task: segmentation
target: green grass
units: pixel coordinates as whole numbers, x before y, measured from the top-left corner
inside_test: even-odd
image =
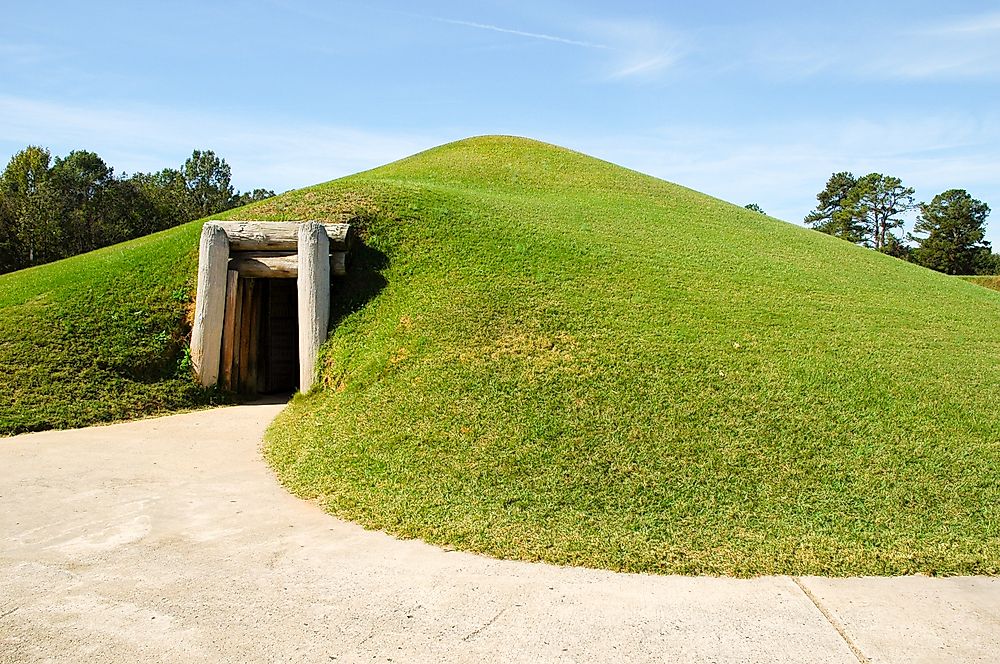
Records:
[[[959,277],[962,279],[978,285],[996,290],[1000,290],[1000,275],[985,275],[981,276],[967,276]]]
[[[483,137],[450,144],[378,169],[264,202],[251,215],[262,218],[324,218],[350,208],[364,220],[370,255],[384,255],[385,263],[355,266],[384,278],[385,288],[367,303],[343,307],[324,351],[323,391],[295,399],[268,432],[266,455],[287,487],[338,515],[398,535],[502,557],[657,573],[712,574],[998,574],[1000,563],[1000,294],[577,153],[522,139]]]
[[[187,326],[184,318],[193,290],[193,277],[197,261],[197,240],[201,224],[196,222],[154,235],[43,266],[0,276],[0,435],[53,428],[64,428],[138,417],[200,405],[214,397],[195,386],[184,363]]]

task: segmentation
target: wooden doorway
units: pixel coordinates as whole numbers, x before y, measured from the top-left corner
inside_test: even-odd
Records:
[[[221,380],[223,388],[247,395],[283,393],[293,393],[298,387],[299,371],[297,298],[296,280],[242,277],[235,271],[230,271],[227,286],[227,303],[222,335]]]
[[[291,383],[305,393],[315,384],[318,353],[328,333],[331,276],[346,274],[346,257],[352,240],[352,226],[344,223],[294,222],[211,222],[204,223],[200,242],[197,292],[191,338],[191,358],[195,376],[204,387],[220,384],[225,389],[251,394],[284,389],[289,382],[287,371],[289,365],[283,348],[290,347],[287,324],[271,325],[271,310],[283,312],[291,299],[286,288],[265,283],[274,279],[294,280],[296,286],[298,379]]]
[[[264,367],[264,388],[262,392],[267,394],[293,392],[298,388],[299,372],[297,297],[296,281],[292,279],[263,279],[257,281],[264,282],[265,291],[262,295],[264,303],[264,315],[259,353]]]

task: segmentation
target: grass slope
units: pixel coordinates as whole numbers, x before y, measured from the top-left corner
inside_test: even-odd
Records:
[[[201,223],[194,223],[61,261],[0,276],[0,435],[52,428],[65,428],[136,417],[205,403],[212,395],[195,387],[184,364],[185,311],[193,289],[193,277],[197,262],[197,241]]]
[[[523,139],[483,137],[450,144],[366,173],[272,199],[232,217],[325,219],[349,210],[362,216],[369,248],[357,270],[382,289],[371,301],[343,306],[324,353],[324,390],[295,400],[269,431],[266,454],[287,487],[338,515],[396,534],[500,556],[630,571],[725,574],[997,574],[1000,565],[1000,294],[573,152]]]
[[[989,288],[1000,291],[1000,275],[997,276],[986,275],[982,276],[964,276],[960,278],[987,288]]]

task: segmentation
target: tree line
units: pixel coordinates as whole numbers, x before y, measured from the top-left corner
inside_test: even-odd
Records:
[[[817,230],[951,275],[1000,274],[1000,255],[993,253],[989,242],[985,240],[985,228],[990,209],[987,204],[974,198],[965,189],[951,189],[935,196],[930,202],[915,202],[913,188],[905,186],[899,178],[872,172],[860,178],[847,171],[831,174],[824,189],[817,194],[817,207],[805,217],[804,222]],[[903,236],[899,234],[904,222],[904,215],[913,210],[918,212],[913,232]]]
[[[195,150],[179,169],[165,168],[157,173],[116,174],[95,152],[77,150],[53,159],[49,149],[30,145],[13,156],[0,176],[0,274],[53,261],[148,234],[275,195],[273,191],[262,189],[241,193],[232,187],[230,166],[211,151]]]

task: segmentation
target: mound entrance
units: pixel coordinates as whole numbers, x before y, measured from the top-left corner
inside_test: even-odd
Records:
[[[330,276],[346,274],[346,258],[352,236],[350,224],[327,224],[315,222],[244,222],[209,222],[203,227],[200,245],[198,279],[191,352],[196,376],[203,386],[217,385],[245,394],[268,393],[310,389],[314,380],[317,353],[326,338],[330,309]]]

